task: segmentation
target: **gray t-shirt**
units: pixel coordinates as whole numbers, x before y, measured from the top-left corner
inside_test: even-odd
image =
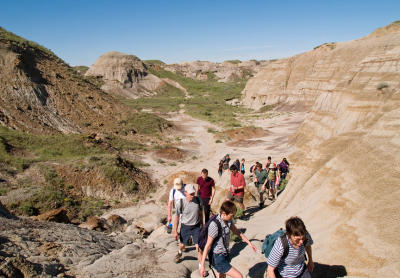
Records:
[[[200,202],[198,197],[196,197],[190,202],[188,202],[186,198],[180,199],[176,201],[176,214],[178,217],[181,216],[181,223],[187,225],[193,226],[194,225],[199,224],[200,220]],[[180,207],[183,205],[183,208]]]
[[[224,223],[226,222],[222,220],[220,213],[216,219],[216,220],[220,222],[222,229],[222,235],[218,240],[213,242],[214,253],[219,254],[227,254],[227,250],[229,251],[230,232],[230,228],[233,223],[231,219],[228,223]],[[208,231],[208,235],[215,239],[218,235],[218,227],[217,225],[214,221],[209,224]],[[222,237],[223,235],[225,238],[225,248],[224,245],[224,241]]]

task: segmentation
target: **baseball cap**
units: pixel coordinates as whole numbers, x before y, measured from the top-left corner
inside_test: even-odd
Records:
[[[183,185],[183,182],[181,178],[175,178],[173,184],[174,189],[179,190],[181,190]]]

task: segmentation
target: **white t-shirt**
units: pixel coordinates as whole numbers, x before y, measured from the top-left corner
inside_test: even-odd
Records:
[[[185,197],[183,189],[181,190],[176,190],[175,188],[175,193],[172,192],[174,192],[174,188],[173,187],[170,191],[169,196],[169,201],[176,200],[174,201],[181,199],[185,198]]]

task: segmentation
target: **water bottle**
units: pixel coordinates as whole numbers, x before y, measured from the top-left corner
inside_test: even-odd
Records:
[[[168,223],[167,228],[167,232],[169,235],[172,231],[172,223]]]

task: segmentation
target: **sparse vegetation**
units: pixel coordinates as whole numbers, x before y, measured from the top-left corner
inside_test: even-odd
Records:
[[[238,64],[242,62],[241,61],[237,59],[235,60],[228,60],[224,61],[226,62],[234,64]]]
[[[50,50],[35,42],[27,40],[13,33],[8,31],[1,27],[0,28],[0,39],[9,41],[10,42],[14,45],[23,48],[27,48],[29,47],[34,49],[38,49],[47,54],[51,56],[52,56],[58,60],[59,60],[63,61],[59,58]]]
[[[187,89],[191,98],[185,98],[183,92],[173,86],[168,85],[161,88],[156,96],[136,99],[134,100],[121,100],[126,104],[130,105],[139,110],[146,109],[151,109],[162,112],[169,112],[178,111],[181,104],[185,106],[186,113],[194,117],[224,126],[234,126],[230,123],[235,122],[236,114],[246,112],[246,109],[226,104],[226,99],[240,98],[243,89],[248,79],[243,79],[236,82],[224,83],[213,80],[200,81],[185,77],[166,70],[160,70],[150,69],[151,73],[161,78],[168,78],[177,82]]]
[[[381,90],[385,88],[388,88],[389,86],[387,82],[382,82],[377,85],[377,90]]]
[[[129,118],[123,121],[119,122],[121,128],[123,133],[127,134],[130,132],[136,133],[136,132],[149,135],[155,135],[172,126],[170,122],[156,115],[149,113],[139,112],[141,113],[136,113],[132,114]]]
[[[272,110],[277,106],[275,105],[265,105],[261,107],[258,111],[258,112],[263,113],[268,112]]]

